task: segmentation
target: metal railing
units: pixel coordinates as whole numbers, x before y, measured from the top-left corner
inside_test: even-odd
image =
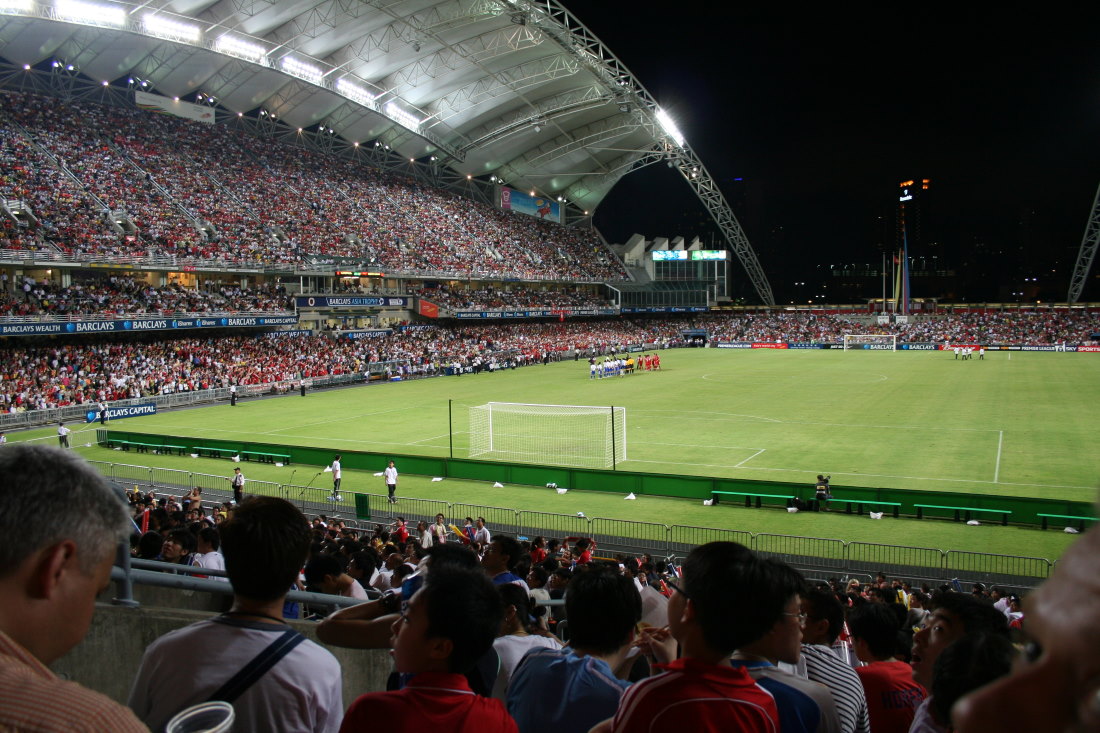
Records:
[[[137,606],[138,602],[134,599],[132,591],[134,585],[146,585],[228,595],[234,594],[230,583],[213,578],[225,578],[225,572],[196,566],[184,566],[176,564],[149,560],[131,559],[127,547],[121,546],[116,564],[111,570],[111,579],[115,584],[115,596],[111,602],[117,605]],[[293,590],[287,594],[287,600],[319,606],[332,607],[345,607],[361,604],[361,600],[339,596]],[[368,599],[377,599],[381,595],[376,589],[366,589]]]
[[[712,541],[735,541],[763,555],[779,558],[807,573],[835,576],[869,576],[880,571],[895,577],[939,579],[1002,584],[1025,588],[1034,587],[1050,575],[1056,562],[1044,558],[858,542],[733,530],[549,513],[400,496],[398,504],[391,504],[386,495],[344,491],[341,501],[333,501],[331,486],[305,486],[248,480],[245,489],[247,494],[262,493],[288,499],[308,516],[322,515],[365,531],[378,524],[386,525],[400,515],[412,528],[421,519],[430,525],[437,514],[443,514],[448,525],[460,525],[465,516],[484,517],[491,532],[514,536],[589,537],[597,541],[598,555],[647,553],[659,557],[683,557],[694,547]],[[183,495],[196,486],[214,501],[232,498],[227,477],[180,470],[91,461],[104,475],[126,486]]]

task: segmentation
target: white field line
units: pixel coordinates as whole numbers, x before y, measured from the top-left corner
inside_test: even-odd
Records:
[[[413,408],[406,407],[362,413],[346,417],[335,418],[307,423],[299,423],[283,428],[278,428],[258,434],[275,434],[281,431],[313,426],[318,425],[325,425],[361,419],[366,417],[397,412],[401,412],[408,411]]]
[[[746,463],[762,453],[767,449],[760,449],[755,453],[744,460],[737,464],[736,464],[735,468],[740,468]]]
[[[1002,454],[1003,440],[1003,430],[999,431],[998,443],[993,483],[998,483],[1000,463]]]
[[[927,429],[928,425],[888,425],[866,424],[836,423],[811,421],[785,420],[736,413],[702,412],[697,411],[685,412],[678,410],[634,410],[633,413],[646,413],[650,412],[673,413],[680,415],[682,419],[691,419],[697,415],[721,415],[733,417],[746,417],[758,420],[787,425],[797,425],[881,429],[901,429],[918,430]],[[936,427],[937,430],[969,432],[1000,432],[996,429]],[[743,420],[724,420],[717,418],[698,417],[699,420],[705,420],[735,422],[743,422]]]
[[[451,434],[448,433],[446,434],[438,435],[432,437],[410,442],[409,445],[417,445],[423,443],[429,442],[440,438],[447,437]]]

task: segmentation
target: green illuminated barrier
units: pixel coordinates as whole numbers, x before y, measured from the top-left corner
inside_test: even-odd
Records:
[[[815,499],[813,484],[744,479],[660,474],[519,464],[468,459],[357,451],[201,438],[204,447],[236,451],[271,453],[289,456],[289,462],[298,465],[328,466],[339,451],[344,469],[377,472],[390,460],[398,462],[404,474],[541,486],[551,483],[577,490],[699,499],[710,499],[713,492],[790,495],[806,501]],[[916,505],[963,506],[979,510],[1003,510],[1011,512],[1013,524],[1043,525],[1043,514],[1089,518],[1094,516],[1093,503],[1056,499],[886,488],[841,486],[833,484],[832,491],[843,495],[843,502],[859,503],[900,504],[900,514],[917,517]],[[196,437],[177,436],[99,429],[96,438],[102,446],[128,441],[168,446],[172,444],[195,444]]]

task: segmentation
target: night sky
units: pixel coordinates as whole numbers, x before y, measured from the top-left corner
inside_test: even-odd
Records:
[[[566,5],[617,55],[677,122],[690,145],[720,185],[758,255],[779,303],[795,300],[835,280],[826,275],[830,264],[880,264],[883,248],[894,248],[898,182],[911,178],[932,180],[925,216],[926,232],[938,241],[940,261],[957,273],[948,282],[913,283],[913,293],[969,300],[1064,300],[1100,176],[1100,67],[1090,24],[1067,22],[1054,33],[1037,30],[1026,21],[962,22],[953,17],[918,23],[900,15],[787,23],[717,18],[696,2],[653,5],[678,10],[645,12],[644,6],[567,1]],[[624,178],[597,209],[595,224],[614,243],[632,235],[707,237],[715,231],[687,183],[665,166],[655,165]],[[737,263],[733,290],[756,300]],[[1083,296],[1100,299],[1095,275]],[[826,302],[852,302],[835,289]],[[873,297],[881,286],[869,283],[865,295]]]

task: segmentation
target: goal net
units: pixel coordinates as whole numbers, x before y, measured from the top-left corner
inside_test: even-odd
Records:
[[[470,408],[469,458],[484,457],[503,460],[594,468],[609,468],[626,459],[626,412],[624,407],[611,407],[491,402]]]
[[[843,349],[847,350],[860,349],[887,350],[896,351],[896,334],[843,334]]]

